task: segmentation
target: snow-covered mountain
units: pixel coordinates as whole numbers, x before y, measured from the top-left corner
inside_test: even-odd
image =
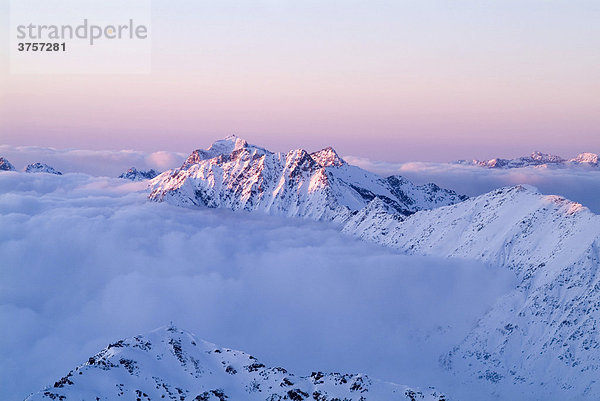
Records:
[[[4,157],[0,157],[0,171],[15,171],[15,169],[13,165],[5,158]]]
[[[592,153],[582,153],[575,157],[570,159],[565,159],[559,156],[534,151],[531,155],[514,159],[504,159],[498,158],[487,160],[459,160],[454,163],[458,164],[479,166],[480,167],[506,169],[514,168],[533,167],[546,168],[550,167],[561,168],[578,167],[599,168],[598,158],[598,154]]]
[[[442,357],[443,364],[462,379],[468,378],[500,388],[507,383],[536,400],[558,391],[564,391],[564,397],[576,399],[590,392],[600,395],[600,385],[595,385],[600,363],[600,339],[596,327],[600,327],[600,218],[581,205],[556,196],[545,196],[528,186],[507,187],[467,200],[436,186],[415,186],[401,177],[394,176],[383,178],[347,164],[331,147],[311,154],[301,150],[278,155],[233,137],[215,143],[210,149],[195,151],[180,169],[169,171],[152,181],[150,198],[179,204],[265,211],[269,213],[339,222],[345,233],[400,250],[405,253],[481,260],[495,267],[513,270],[520,284],[484,316],[465,340]],[[530,157],[493,165],[505,167],[588,164],[594,168],[595,155],[584,154],[572,160],[536,153]]]
[[[220,347],[208,342],[197,339],[190,333],[171,327],[156,330],[145,335],[140,335],[111,344],[50,386],[28,397],[25,401],[52,400],[64,401],[97,400],[107,401],[121,399],[142,401],[159,400],[195,401],[256,400],[272,401],[287,400],[297,401],[308,400],[324,401],[343,400],[373,400],[442,401],[447,399],[442,393],[430,388],[424,392],[404,386],[380,381],[361,374],[348,374],[313,372],[310,376],[298,376],[280,367],[267,367],[252,356],[243,352]]]
[[[25,171],[27,173],[46,173],[58,175],[62,175],[62,173],[61,172],[46,164],[37,162],[38,163],[33,163],[26,166]]]
[[[543,399],[544,395],[565,392],[561,399],[585,399],[591,395],[600,396],[600,384],[597,380],[600,368],[600,217],[581,205],[556,196],[543,196],[530,186],[517,186],[499,189],[455,205],[416,213],[401,220],[380,200],[373,200],[369,206],[353,216],[344,227],[344,232],[409,253],[484,260],[492,265],[513,270],[520,281],[516,289],[498,302],[464,341],[442,358],[444,365],[462,378],[471,377],[500,387],[506,384],[522,386],[528,399]]]
[[[348,164],[330,147],[311,154],[301,149],[285,153],[274,153],[233,136],[213,143],[209,149],[194,151],[180,168],[168,171],[150,181],[150,199],[185,206],[219,207],[336,222],[345,233],[410,254],[475,259],[514,272],[519,284],[491,308],[464,339],[442,355],[440,362],[465,386],[482,385],[501,399],[520,398],[531,400],[554,399],[600,399],[600,333],[600,217],[581,205],[557,196],[542,195],[533,187],[522,185],[503,188],[469,199],[433,185],[417,186],[398,176],[382,177]],[[198,390],[189,386],[176,370],[164,369],[175,373],[160,383],[189,390],[185,396],[204,397],[220,397],[212,391],[226,388],[210,385]],[[270,381],[284,378],[260,371],[259,376],[270,383],[270,393],[258,393],[277,399],[295,399],[288,391]],[[597,162],[593,155],[586,154],[570,161],[545,155],[531,156],[542,165]],[[310,377],[290,379],[309,399],[319,389]],[[243,380],[227,388],[244,390],[255,378],[252,373],[234,367]],[[86,363],[64,380],[76,383],[75,378],[96,370]],[[112,357],[117,348],[138,351],[133,340],[127,340],[128,347],[112,347],[98,355]],[[117,372],[128,369],[114,359],[108,367]],[[169,343],[173,338],[161,337],[148,342]],[[182,363],[185,375],[193,371],[191,365]],[[142,389],[129,385],[131,393]],[[124,360],[146,360],[124,356]],[[355,399],[345,394],[339,398]],[[245,395],[240,399],[255,399]],[[234,363],[219,359],[227,365]]]
[[[118,178],[127,179],[134,181],[140,181],[152,179],[158,176],[160,173],[152,169],[146,171],[142,170],[138,170],[134,167],[132,167],[118,177]]]
[[[380,199],[401,216],[407,216],[419,210],[452,204],[463,201],[466,197],[458,195],[453,191],[442,189],[433,184],[418,186],[399,176],[382,177],[348,164],[331,147],[311,153],[301,149],[293,150],[285,154],[271,152],[263,148],[251,145],[241,138],[231,136],[213,144],[208,150],[195,150],[179,169],[166,171],[152,181],[150,199],[179,205],[219,207],[252,211],[258,210],[271,214],[320,220],[342,222],[376,198]]]

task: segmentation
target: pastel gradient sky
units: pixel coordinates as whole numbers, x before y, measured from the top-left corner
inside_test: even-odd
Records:
[[[600,152],[600,1],[596,0],[392,0],[246,1],[218,0],[152,0],[152,74],[142,75],[9,75],[8,42],[5,34],[0,43],[0,144],[50,146],[60,148],[165,150],[187,152],[232,133],[278,152],[301,146],[310,150],[331,145],[344,154],[391,161],[446,161],[462,158],[512,157],[538,150],[569,156],[585,151]],[[0,3],[0,25],[8,27],[8,3]]]

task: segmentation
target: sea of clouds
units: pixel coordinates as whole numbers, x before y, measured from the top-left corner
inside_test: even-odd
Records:
[[[381,379],[419,386],[433,385],[449,392],[461,382],[439,371],[438,357],[460,341],[492,304],[515,285],[512,273],[467,261],[407,256],[344,236],[335,227],[322,223],[285,219],[254,213],[182,208],[146,201],[145,183],[79,174],[54,175],[0,172],[0,339],[0,399],[19,400],[53,382],[114,340],[143,333],[171,322],[213,343],[250,352],[269,365],[283,366],[302,375],[315,371],[365,372]]]

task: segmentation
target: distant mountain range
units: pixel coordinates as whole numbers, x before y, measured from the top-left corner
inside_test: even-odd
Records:
[[[133,167],[124,172],[117,178],[127,179],[133,181],[142,181],[152,179],[161,174],[153,169],[145,170],[139,170]],[[58,175],[62,175],[62,173],[46,163],[35,162],[27,165],[23,171],[27,173],[45,173]],[[4,157],[0,157],[0,171],[16,171],[15,167]]]
[[[357,401],[401,400],[410,401],[446,401],[446,396],[433,389],[422,391],[403,386],[372,379],[365,375],[315,372],[305,377],[297,376],[281,367],[267,367],[254,357],[243,352],[226,348],[195,338],[193,334],[170,326],[149,333],[118,341],[108,346],[47,388],[28,397],[25,401],[52,400],[64,401],[97,400],[132,400],[223,401],[227,400],[268,401],[284,400],[299,401],[305,400],[330,401],[338,400]]]
[[[52,167],[44,163],[35,162],[37,163],[32,163],[26,166],[24,170],[27,173],[46,173],[58,175],[62,175],[61,171],[58,171]],[[0,157],[0,171],[16,171],[15,167],[4,157]]]
[[[583,168],[600,169],[598,154],[592,153],[580,153],[577,157],[569,159],[565,159],[559,156],[534,151],[531,155],[514,159],[504,159],[498,158],[487,160],[459,160],[454,162],[455,164],[470,165],[489,168],[505,169],[529,167],[548,168]]]

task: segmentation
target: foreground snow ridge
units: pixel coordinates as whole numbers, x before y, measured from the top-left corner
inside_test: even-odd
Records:
[[[195,338],[193,334],[179,329],[172,325],[111,344],[47,388],[28,397],[25,401],[50,400],[68,401],[73,400],[143,400],[212,401],[257,400],[274,401],[287,400],[298,401],[307,400],[326,401],[341,400],[356,401],[379,400],[444,401],[447,397],[433,389],[422,392],[405,386],[379,381],[360,374],[348,374],[313,372],[310,376],[300,377],[280,367],[267,367],[255,358],[243,352],[219,347],[214,344]]]

